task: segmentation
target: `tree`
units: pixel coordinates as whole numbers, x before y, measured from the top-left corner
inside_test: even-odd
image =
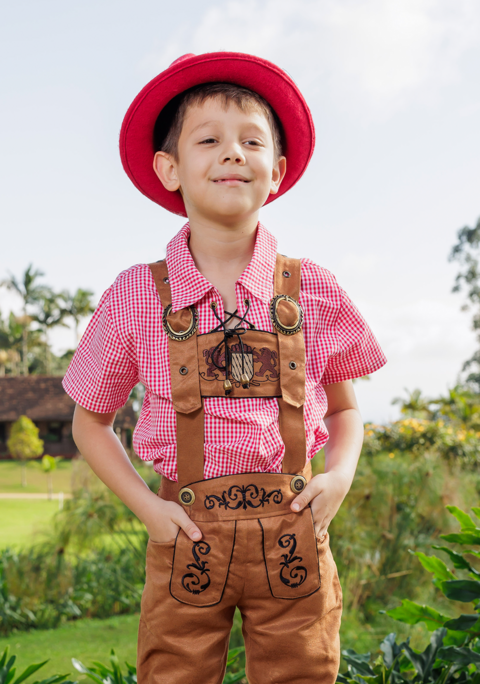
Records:
[[[45,292],[45,286],[38,284],[38,279],[44,275],[43,271],[33,269],[33,264],[30,264],[25,271],[20,281],[13,275],[9,273],[9,278],[1,282],[0,284],[18,293],[22,299],[23,303],[22,332],[22,365],[23,375],[28,375],[28,343],[29,325],[31,320],[28,314],[28,307],[41,299]]]
[[[22,343],[23,327],[12,312],[6,322],[5,322],[0,314],[0,375],[5,375],[7,367],[12,375],[17,375],[19,362],[21,358],[20,353]]]
[[[53,457],[49,455],[44,455],[41,462],[42,470],[46,473],[47,477],[48,495],[50,500],[51,498],[52,500],[53,490],[52,473],[56,470],[57,464],[59,457]]]
[[[59,325],[66,327],[62,320],[68,315],[67,310],[61,306],[61,296],[49,289],[44,291],[42,298],[38,300],[36,310],[31,318],[38,323],[43,331],[45,339],[45,348],[46,360],[45,364],[47,376],[51,374],[51,351],[49,343],[48,334],[48,330]]]
[[[431,400],[426,398],[421,395],[421,390],[417,389],[410,391],[405,388],[405,392],[407,393],[407,398],[397,397],[393,399],[391,403],[400,405],[400,411],[404,416],[423,419],[432,419],[432,411],[430,407]]]
[[[61,293],[61,297],[64,303],[64,308],[68,316],[72,318],[74,322],[75,336],[75,348],[79,341],[79,325],[81,320],[94,312],[94,307],[92,303],[93,292],[79,288],[72,294],[66,290]]]
[[[26,460],[35,458],[41,455],[43,451],[44,442],[38,436],[39,430],[31,420],[26,416],[22,415],[13,423],[9,439],[7,441],[7,447],[11,455],[16,459],[21,460],[22,470],[22,486],[26,488]]]
[[[462,310],[468,310],[473,306],[474,312],[472,323],[473,330],[477,331],[477,340],[480,345],[480,268],[478,255],[480,244],[480,217],[475,227],[472,228],[465,226],[457,231],[457,242],[453,247],[449,256],[449,261],[456,261],[460,263],[461,269],[457,275],[452,291],[459,292],[465,288],[468,302],[462,306]],[[462,371],[471,370],[465,381],[480,393],[480,348],[463,364]]]

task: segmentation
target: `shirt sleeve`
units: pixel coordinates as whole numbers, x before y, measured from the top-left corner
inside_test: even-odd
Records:
[[[103,295],[73,357],[62,383],[65,391],[74,401],[88,410],[100,413],[114,412],[125,404],[132,389],[138,383],[138,371],[133,359],[129,357],[121,341],[110,311],[111,287]]]
[[[387,360],[379,344],[364,318],[344,290],[340,288],[342,300],[335,326],[335,343],[334,352],[329,358],[321,380],[321,384],[331,384],[368,375],[385,365]]]

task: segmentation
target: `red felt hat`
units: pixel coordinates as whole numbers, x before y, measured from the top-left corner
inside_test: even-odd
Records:
[[[180,192],[171,192],[165,189],[153,170],[154,146],[154,127],[160,113],[175,96],[196,85],[209,82],[229,82],[245,87],[258,93],[272,106],[281,122],[284,134],[283,153],[287,159],[287,171],[277,194],[270,194],[265,203],[269,203],[290,189],[300,178],[306,169],[314,150],[315,134],[311,113],[299,89],[289,75],[273,63],[253,55],[231,52],[218,52],[198,55],[188,54],[179,58],[144,87],[131,104],[123,120],[120,135],[120,151],[123,167],[134,185],[147,197],[175,214],[186,216],[185,206]]]

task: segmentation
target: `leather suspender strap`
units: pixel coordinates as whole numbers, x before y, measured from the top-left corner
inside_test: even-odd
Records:
[[[301,265],[299,259],[290,258],[281,254],[277,254],[275,271],[274,294],[284,294],[293,298],[298,302],[300,293],[301,277]]]
[[[177,435],[177,459],[178,479],[181,486],[204,478],[204,412],[200,390],[197,347],[197,335],[193,334],[189,339],[177,340],[169,337],[168,342],[173,407],[176,413]],[[149,264],[161,302],[164,311],[171,303],[171,292],[168,280],[167,262],[164,260],[153,264]],[[168,315],[168,323],[172,330],[178,333],[187,329],[192,315],[189,308]]]
[[[306,439],[303,407],[305,399],[305,345],[303,331],[299,331],[293,334],[278,333],[280,373],[280,383],[283,397],[278,399],[279,409],[279,423],[280,433],[285,446],[285,453],[282,465],[282,471],[288,473],[301,473],[305,467],[306,459]],[[300,292],[301,278],[301,267],[299,259],[288,258],[283,255],[277,254],[275,273],[274,296],[281,295],[286,295],[298,301]],[[288,325],[293,325],[298,314],[295,305],[286,301],[280,301],[277,309],[280,319]]]

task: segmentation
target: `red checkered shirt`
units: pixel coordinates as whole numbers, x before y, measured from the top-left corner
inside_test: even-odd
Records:
[[[172,480],[177,480],[176,449],[176,418],[172,403],[168,347],[168,339],[162,328],[162,307],[148,264],[138,264],[122,272],[110,288],[104,293],[81,341],[63,381],[64,390],[83,408],[100,413],[113,412],[125,404],[133,387],[140,381],[145,387],[145,396],[133,438],[134,451],[145,461],[154,461],[154,470]],[[365,320],[331,273],[308,259],[301,259],[300,304],[304,312],[303,330],[306,349],[306,394],[304,412],[308,458],[312,458],[329,439],[323,419],[328,406],[324,386],[369,374],[386,364],[386,358]],[[208,397],[204,399],[205,421],[205,478],[248,472],[281,472],[284,447],[278,426],[278,403],[276,398],[246,398]],[[219,317],[226,318],[221,294],[197,269],[188,247],[190,228],[188,222],[168,244],[166,254],[173,311],[195,304],[199,315],[199,333],[207,333],[219,325],[210,305],[215,300]],[[260,330],[274,332],[269,313],[269,302],[273,295],[273,283],[277,246],[276,238],[259,222],[253,256],[250,263],[235,284],[239,315],[245,312],[244,298],[251,300],[247,320]]]

